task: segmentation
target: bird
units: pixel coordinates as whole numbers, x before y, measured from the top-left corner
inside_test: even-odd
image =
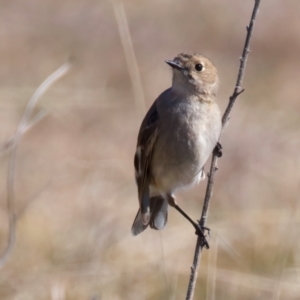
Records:
[[[149,226],[153,229],[160,230],[165,227],[168,219],[168,206],[173,207],[189,220],[196,229],[196,233],[203,235],[204,230],[199,223],[194,222],[178,205],[174,193],[178,190],[186,187],[190,187],[205,179],[204,166],[210,155],[217,147],[219,157],[221,147],[218,141],[220,136],[222,125],[220,109],[215,101],[217,94],[219,82],[217,69],[213,63],[203,55],[198,53],[180,53],[172,60],[165,61],[172,69],[173,76],[172,81],[172,86],[163,92],[154,102],[145,116],[140,127],[134,159],[135,177],[138,191],[139,209],[133,223],[131,231],[134,236],[138,235]]]

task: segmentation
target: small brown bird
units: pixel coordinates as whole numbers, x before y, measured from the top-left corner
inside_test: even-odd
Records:
[[[196,229],[196,233],[203,235],[203,231],[177,204],[173,193],[178,189],[192,185],[205,178],[203,167],[212,152],[217,145],[221,130],[221,116],[219,108],[215,101],[218,88],[218,77],[217,70],[213,63],[203,55],[197,54],[182,53],[173,59],[165,62],[173,68],[173,78],[172,87],[163,92],[155,101],[144,118],[140,128],[134,160],[135,176],[138,189],[139,210],[132,226],[132,234],[137,235],[146,229],[149,224],[152,229],[162,230],[167,222],[169,205],[175,208],[186,218],[191,222]]]

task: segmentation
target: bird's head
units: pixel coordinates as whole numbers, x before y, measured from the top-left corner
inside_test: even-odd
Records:
[[[184,92],[197,93],[205,95],[216,95],[218,87],[218,75],[217,70],[213,63],[203,55],[195,53],[192,54],[188,53],[181,53],[172,60],[167,60],[166,63],[170,65],[173,69],[173,83],[172,87],[176,89],[180,90]]]

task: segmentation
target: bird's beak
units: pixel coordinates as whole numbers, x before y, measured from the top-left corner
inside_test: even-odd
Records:
[[[172,60],[166,60],[165,62],[173,68],[180,70],[184,70],[184,67],[183,67],[178,63]]]

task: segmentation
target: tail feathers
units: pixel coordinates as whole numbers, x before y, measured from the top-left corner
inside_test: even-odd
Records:
[[[140,218],[145,226],[146,225],[149,223],[151,211],[150,204],[151,200],[149,196],[149,187],[147,186],[148,187],[144,189],[141,197],[140,208],[140,213],[141,211]]]
[[[139,210],[133,223],[131,231],[134,236],[138,235],[139,234],[145,230],[148,226],[149,224],[152,229],[160,230],[164,228],[167,222],[168,214],[168,202],[164,198],[160,196],[155,196],[157,197],[152,197],[150,200],[150,218],[147,223],[143,222],[145,221],[140,210]]]
[[[148,226],[148,224],[144,224],[143,220],[142,219],[142,215],[140,209],[139,209],[136,216],[131,229],[132,234],[135,236],[139,234],[145,230]]]
[[[151,204],[153,204],[151,208],[150,226],[152,229],[161,230],[164,228],[167,222],[168,216],[168,204],[167,200],[160,196],[158,196],[153,198],[153,200]]]

